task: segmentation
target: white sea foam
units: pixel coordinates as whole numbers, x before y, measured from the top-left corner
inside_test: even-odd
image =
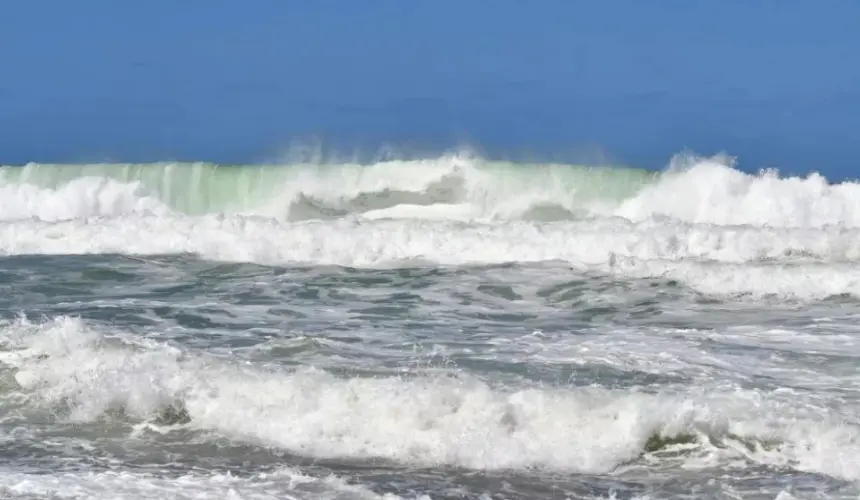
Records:
[[[391,494],[379,495],[358,486],[350,485],[335,477],[319,479],[307,476],[291,469],[282,469],[276,472],[256,474],[249,477],[240,477],[227,474],[188,474],[177,477],[161,476],[151,473],[114,472],[33,474],[0,470],[0,493],[5,498],[54,498],[130,500],[147,499],[162,500],[166,498],[236,500],[312,499],[367,500],[394,500],[401,498]],[[430,500],[426,496],[419,500]]]
[[[853,264],[860,259],[860,185],[852,183],[829,184],[823,177],[781,178],[774,173],[751,175],[738,171],[724,158],[687,158],[660,175],[632,169],[595,169],[566,165],[521,165],[450,156],[432,160],[387,162],[370,165],[315,165],[223,167],[202,164],[123,166],[30,166],[20,169],[0,167],[0,255],[101,253],[144,254],[191,253],[208,259],[279,264],[330,264],[361,267],[423,262],[442,265],[565,262],[577,271],[593,271],[625,277],[672,279],[707,295],[819,299],[837,295],[860,296],[860,273]]]
[[[225,166],[199,164],[103,165],[30,165],[26,167],[0,167],[0,220],[30,217],[52,220],[99,215],[119,215],[146,210],[162,211],[167,207],[189,214],[236,213],[292,218],[313,218],[325,213],[367,213],[370,217],[447,218],[474,220],[568,219],[585,216],[620,216],[637,222],[659,215],[691,223],[785,227],[860,226],[860,184],[849,182],[832,184],[820,175],[784,178],[773,172],[753,175],[736,170],[730,158],[678,157],[668,171],[658,174],[635,169],[491,162],[458,156],[445,156],[437,159],[382,162],[370,165],[346,164],[337,165]]]
[[[747,225],[777,227],[817,227],[830,226],[857,227],[860,223],[860,184],[853,182],[830,184],[822,175],[814,174],[804,177],[781,178],[773,171],[755,175],[739,172],[723,159],[688,161],[684,167],[667,173],[657,182],[645,187],[633,197],[623,201],[612,213],[633,220],[643,220],[654,215],[658,215],[691,222],[725,225]]]
[[[1,362],[16,370],[16,379],[31,405],[55,412],[59,405],[68,409],[65,419],[90,422],[110,408],[121,407],[134,418],[151,418],[166,405],[182,404],[191,419],[190,427],[214,431],[233,438],[281,448],[303,456],[366,459],[373,457],[404,463],[424,465],[451,465],[479,469],[543,467],[560,471],[604,473],[639,457],[651,435],[701,434],[725,444],[704,446],[687,458],[687,468],[741,460],[789,467],[851,480],[860,479],[860,428],[820,408],[797,400],[778,399],[760,390],[719,390],[705,385],[675,393],[670,387],[660,394],[596,388],[497,389],[471,377],[341,378],[317,369],[289,371],[203,358],[154,342],[117,334],[106,336],[79,320],[60,318],[44,324],[9,322],[0,329]]]
[[[0,223],[0,254],[166,254],[189,253],[213,260],[254,262],[279,265],[302,264],[340,265],[357,267],[397,265],[401,262],[424,262],[443,265],[564,262],[571,266],[570,273],[589,271],[614,274],[621,277],[673,279],[708,295],[740,295],[818,299],[841,294],[860,296],[860,272],[853,263],[860,257],[860,230],[827,228],[762,228],[742,226],[719,226],[661,221],[633,223],[619,219],[599,219],[573,222],[537,223],[525,222],[466,224],[449,221],[398,220],[360,221],[355,219],[290,223],[267,218],[235,216],[132,216],[51,222],[29,220]]]
[[[165,214],[170,210],[158,199],[143,195],[140,183],[123,183],[101,177],[82,177],[54,189],[37,187],[31,184],[0,184],[0,220],[36,219],[46,221],[69,220],[97,216],[108,216],[137,213]]]

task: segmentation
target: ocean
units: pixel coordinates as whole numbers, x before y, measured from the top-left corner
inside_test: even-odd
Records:
[[[860,316],[860,184],[812,175],[793,177],[773,171],[742,172],[729,157],[680,155],[660,172],[610,165],[526,164],[453,153],[434,157],[358,162],[222,165],[210,163],[34,164],[0,167],[0,493],[4,498],[159,499],[583,499],[708,498],[791,499],[856,498],[860,492],[860,344],[855,329]]]

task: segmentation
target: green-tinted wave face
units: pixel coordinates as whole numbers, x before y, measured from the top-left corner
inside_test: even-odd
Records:
[[[139,183],[141,194],[153,196],[175,210],[191,214],[251,209],[257,203],[274,195],[293,169],[288,166],[233,166],[204,163],[151,163],[147,164],[94,164],[78,165],[32,164],[22,167],[3,167],[0,171],[0,182],[32,185],[41,188],[57,190],[74,181],[85,179],[103,179],[126,183]]]
[[[172,163],[61,165],[36,164],[0,168],[0,184],[7,187],[27,185],[43,189],[63,190],[76,183],[85,191],[80,196],[93,196],[94,183],[101,183],[99,189],[104,190],[106,181],[136,185],[135,195],[151,197],[173,210],[192,215],[211,213],[243,213],[302,219],[374,212],[384,217],[397,207],[455,207],[473,217],[497,217],[520,216],[543,219],[569,218],[594,204],[615,204],[634,195],[656,177],[656,173],[635,169],[549,164],[524,164],[444,157],[431,160],[394,161],[371,164],[218,165],[207,163]]]

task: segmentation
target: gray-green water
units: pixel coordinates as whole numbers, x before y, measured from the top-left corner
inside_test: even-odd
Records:
[[[461,175],[456,199],[445,198],[437,173],[453,167],[443,158],[432,175],[391,178],[387,167],[353,176],[351,168],[330,174],[328,213],[299,216],[202,206],[188,212],[132,184],[93,176],[57,179],[53,186],[25,182],[19,171],[0,183],[0,491],[9,498],[431,498],[435,499],[628,498],[856,498],[860,492],[860,377],[857,320],[860,315],[860,251],[853,184],[825,185],[821,180],[747,176],[711,160],[652,180],[625,194],[594,193],[586,204],[545,176],[529,191],[525,176],[473,169]],[[323,189],[315,176],[284,180],[289,195]],[[576,208],[563,217],[547,217],[547,205]]]
[[[98,164],[62,165],[36,164],[0,168],[0,184],[20,186],[24,184],[40,188],[64,191],[71,197],[81,191],[99,195],[96,206],[105,210],[115,209],[124,196],[134,195],[156,198],[164,208],[195,215],[221,211],[251,213],[296,219],[314,218],[323,215],[343,215],[393,207],[401,204],[476,203],[486,210],[492,210],[512,196],[523,196],[526,202],[544,202],[556,207],[560,215],[599,199],[619,200],[629,196],[655,179],[658,175],[644,170],[573,165],[537,164],[521,164],[485,161],[452,156],[433,160],[389,161],[372,165],[299,163],[286,165],[222,165],[203,163]],[[162,207],[152,203],[136,204],[138,208],[158,209]],[[556,199],[540,199],[548,194]]]

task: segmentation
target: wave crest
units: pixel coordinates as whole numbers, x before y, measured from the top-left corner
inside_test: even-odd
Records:
[[[317,369],[281,370],[203,359],[154,341],[123,335],[104,336],[79,319],[60,318],[42,325],[19,321],[0,325],[0,365],[13,369],[20,392],[14,399],[57,416],[57,404],[67,409],[59,414],[72,421],[90,421],[117,407],[131,418],[157,420],[172,406],[174,418],[163,423],[214,432],[239,440],[283,448],[298,455],[322,458],[377,458],[417,465],[448,465],[478,469],[517,469],[539,467],[561,471],[605,473],[649,453],[659,455],[676,445],[697,445],[696,455],[709,454],[717,460],[744,460],[823,473],[847,479],[860,479],[858,427],[831,422],[821,416],[822,408],[799,408],[760,392],[696,390],[691,392],[654,394],[589,387],[500,390],[467,376],[428,376],[371,378],[339,377]]]
[[[29,165],[22,167],[0,167],[0,220],[27,217],[54,219],[118,215],[140,210],[175,211],[189,215],[219,213],[269,216],[290,221],[358,216],[369,218],[416,218],[493,221],[514,220],[550,221],[612,216],[638,221],[661,216],[692,223],[789,227],[860,226],[860,185],[850,182],[831,184],[822,175],[782,178],[774,170],[753,175],[737,170],[731,158],[678,156],[666,171],[658,173],[635,169],[556,164],[520,164],[446,155],[435,159],[383,162],[372,164],[309,164],[232,166],[201,163],[124,165]]]

